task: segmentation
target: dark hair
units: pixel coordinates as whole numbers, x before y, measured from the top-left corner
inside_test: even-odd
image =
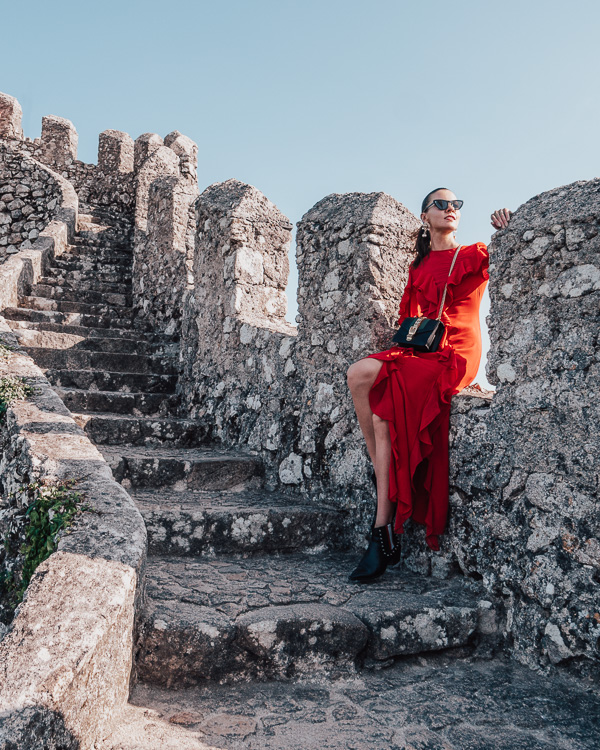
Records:
[[[431,248],[431,239],[429,230],[425,228],[425,236],[423,236],[423,227],[420,227],[418,231],[414,250],[415,248],[416,255],[411,265],[415,268],[419,265],[421,261],[425,259],[430,252]],[[422,202],[421,209],[421,213],[425,212],[425,207],[428,205],[430,197],[436,192],[440,190],[448,190],[448,188],[438,187],[427,194]]]

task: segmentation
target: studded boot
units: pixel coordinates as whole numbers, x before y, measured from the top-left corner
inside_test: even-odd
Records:
[[[361,583],[373,581],[382,575],[388,567],[396,564],[400,561],[401,547],[399,538],[393,530],[393,523],[388,523],[387,525],[373,528],[370,544],[355,570],[350,574],[349,580]]]

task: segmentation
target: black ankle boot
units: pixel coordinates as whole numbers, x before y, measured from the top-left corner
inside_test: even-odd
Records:
[[[350,581],[361,582],[373,581],[384,573],[387,567],[399,563],[401,550],[399,537],[395,533],[391,522],[385,526],[375,527],[372,532],[370,544],[355,570],[349,575]]]
[[[371,471],[371,479],[374,485],[375,489],[375,506],[373,518],[370,527],[369,534],[364,537],[370,540],[373,531],[375,527],[375,521],[376,523],[378,505],[377,498],[377,481],[375,471]]]

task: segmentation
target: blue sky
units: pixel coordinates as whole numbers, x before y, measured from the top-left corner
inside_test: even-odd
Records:
[[[25,135],[37,138],[45,113],[70,118],[79,133],[79,159],[96,162],[98,134],[108,128],[124,130],[135,138],[142,133],[180,130],[199,144],[199,188],[233,177],[256,186],[294,223],[322,197],[331,193],[386,191],[417,214],[424,194],[437,185],[446,185],[465,201],[457,240],[464,244],[491,239],[490,212],[505,205],[513,210],[538,193],[569,182],[598,177],[599,137],[599,62],[600,2],[585,0],[530,2],[358,0],[255,0],[144,2],[35,2],[24,4],[1,2],[3,33],[0,90],[15,96],[23,106]],[[288,292],[291,321],[295,314],[296,273],[293,262]],[[485,352],[489,344],[484,330],[484,356],[477,380],[485,386]],[[487,293],[482,304],[482,323],[490,307]]]

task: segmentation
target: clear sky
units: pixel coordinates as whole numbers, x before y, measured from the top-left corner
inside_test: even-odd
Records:
[[[0,0],[2,35],[0,90],[15,96],[23,106],[25,135],[39,137],[42,115],[53,114],[71,119],[79,134],[79,159],[96,163],[98,134],[107,127],[125,131],[135,138],[146,131],[165,135],[176,128],[199,143],[199,188],[233,177],[258,187],[294,223],[320,199],[331,193],[384,191],[417,213],[426,192],[443,184],[465,201],[457,239],[462,245],[491,239],[490,212],[504,206],[514,210],[533,195],[573,181],[599,176],[600,4],[595,0],[421,1],[385,0],[173,0],[169,2],[114,0],[92,3],[68,1],[18,3]],[[295,317],[297,278],[293,261],[288,290],[290,321]],[[484,355],[477,381],[485,386],[485,352],[489,344],[484,330]],[[490,307],[487,293],[482,306],[482,322]]]

